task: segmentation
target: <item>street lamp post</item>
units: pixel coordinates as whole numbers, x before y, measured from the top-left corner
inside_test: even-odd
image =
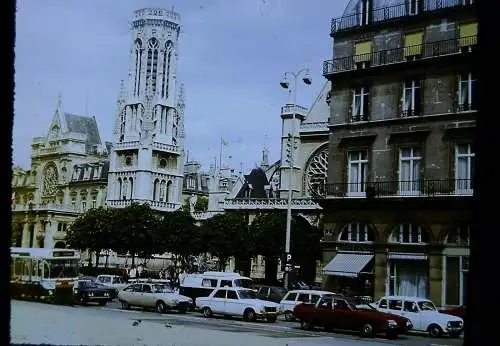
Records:
[[[280,86],[285,89],[289,89],[289,83],[286,76],[292,76],[294,83],[292,91],[293,93],[292,124],[291,132],[288,136],[289,144],[289,157],[288,161],[289,165],[288,188],[286,227],[285,256],[286,260],[284,278],[284,287],[288,290],[289,280],[289,275],[291,268],[290,242],[291,234],[292,206],[292,195],[293,191],[292,187],[293,179],[294,162],[295,140],[295,122],[296,100],[297,92],[296,94],[298,78],[304,73],[303,81],[306,85],[310,85],[312,81],[309,71],[306,67],[296,72],[284,72],[282,81],[280,82]]]

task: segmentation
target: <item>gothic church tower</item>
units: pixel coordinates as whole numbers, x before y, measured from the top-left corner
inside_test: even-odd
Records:
[[[133,202],[148,203],[156,210],[171,211],[178,209],[181,205],[181,197],[183,173],[184,139],[184,98],[183,91],[177,94],[176,76],[178,44],[180,29],[180,15],[172,10],[153,8],[136,10],[132,25],[132,44],[130,52],[130,67],[127,83],[122,83],[117,106],[117,114],[114,132],[114,141],[108,178],[108,191],[107,204],[112,207],[124,207]]]

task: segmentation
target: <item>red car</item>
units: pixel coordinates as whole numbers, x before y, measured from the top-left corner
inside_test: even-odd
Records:
[[[444,308],[439,310],[439,312],[455,316],[459,317],[465,320],[466,308],[465,306],[457,306],[459,307],[448,308]]]
[[[328,330],[336,329],[354,331],[359,331],[363,337],[371,337],[377,334],[384,334],[387,338],[394,339],[400,334],[406,333],[413,327],[410,321],[406,318],[386,313],[380,312],[368,305],[362,308],[357,307],[343,297],[323,297],[314,304],[299,304],[294,309],[294,314],[300,321],[301,329],[311,330],[316,326],[320,326]]]

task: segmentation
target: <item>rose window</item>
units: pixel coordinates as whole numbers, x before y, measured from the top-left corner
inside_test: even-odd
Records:
[[[326,147],[314,154],[315,155],[311,158],[306,170],[306,190],[307,194],[312,195],[316,194],[326,183],[328,166],[328,150]]]

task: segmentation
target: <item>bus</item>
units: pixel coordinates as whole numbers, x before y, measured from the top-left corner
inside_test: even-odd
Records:
[[[66,249],[26,248],[10,247],[11,259],[11,276],[10,280],[11,298],[16,299],[28,298],[38,300],[45,300],[54,302],[69,303],[73,303],[73,284],[77,280],[80,263],[80,252],[76,250]]]

